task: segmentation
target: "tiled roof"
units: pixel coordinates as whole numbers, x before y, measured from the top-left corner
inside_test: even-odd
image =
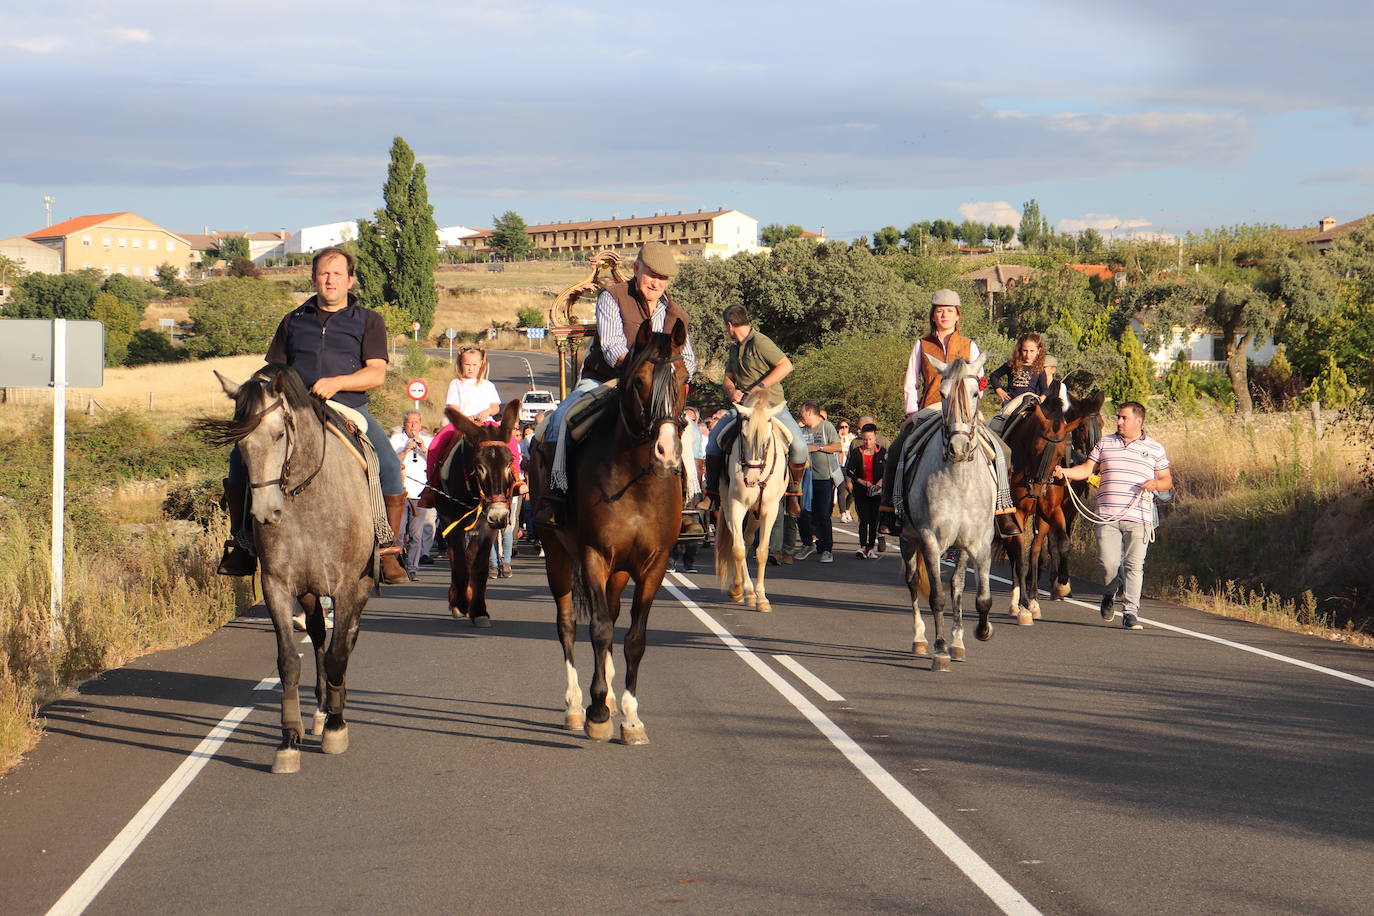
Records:
[[[562,231],[578,231],[621,228],[708,220],[733,211],[729,210],[716,210],[718,211],[690,213],[621,219],[547,224],[527,226],[526,231],[532,233]]]
[[[1020,265],[1005,265],[999,264],[993,266],[961,275],[960,279],[973,281],[978,280],[994,280],[999,283],[1005,285],[1007,281],[1025,279],[1033,276],[1039,272],[1037,269]]]
[[[1103,281],[1110,281],[1114,279],[1115,275],[1113,271],[1105,264],[1069,264],[1067,267],[1091,277],[1095,277]]]
[[[1357,228],[1373,219],[1374,215],[1370,215],[1346,223],[1335,226],[1325,231],[1319,231],[1306,238],[1307,243],[1318,243],[1333,240],[1347,235]]]
[[[100,224],[115,217],[123,215],[132,211],[122,211],[117,213],[97,214],[71,218],[55,225],[27,233],[24,237],[29,239],[52,238],[61,238]]]

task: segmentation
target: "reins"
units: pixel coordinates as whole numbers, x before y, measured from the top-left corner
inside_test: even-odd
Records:
[[[257,482],[250,481],[250,489],[258,489],[274,485],[279,486],[287,497],[293,498],[303,492],[321,471],[324,463],[328,421],[321,418],[321,443],[319,464],[300,484],[289,489],[291,460],[295,451],[292,446],[295,427],[294,415],[286,409],[284,399],[279,395],[275,401],[249,418],[255,428],[266,415],[279,408],[283,408],[285,432],[285,454],[278,478]]]

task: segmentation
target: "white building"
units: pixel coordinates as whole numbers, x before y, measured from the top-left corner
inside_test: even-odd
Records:
[[[290,253],[311,253],[358,239],[358,229],[356,221],[345,221],[302,228],[290,237],[286,244],[286,251]]]
[[[1226,371],[1223,335],[1211,331],[1174,327],[1170,338],[1153,352],[1147,354],[1154,366],[1155,376],[1166,375],[1179,353],[1185,353],[1189,364],[1194,367],[1213,371]],[[1271,361],[1278,349],[1272,339],[1266,338],[1260,341],[1252,342],[1247,350],[1247,358],[1259,365],[1266,365]],[[1143,326],[1134,318],[1130,324],[1137,337],[1143,337]]]
[[[438,244],[441,249],[461,246],[464,239],[471,238],[482,235],[482,231],[474,228],[458,225],[437,229]]]

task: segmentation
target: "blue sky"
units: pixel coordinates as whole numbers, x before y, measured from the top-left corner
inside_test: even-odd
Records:
[[[176,231],[286,229],[366,215],[379,205],[391,137],[403,135],[425,164],[439,225],[490,225],[492,215],[513,208],[530,223],[733,206],[765,222],[798,223],[843,238],[937,216],[1015,222],[1023,201],[1035,197],[1053,225],[1118,233],[1175,233],[1242,221],[1308,225],[1327,214],[1343,221],[1374,212],[1374,57],[1364,45],[1374,33],[1374,3],[1340,0],[1310,6],[1284,2],[1018,2],[722,3],[480,2],[174,3],[157,0],[121,5],[75,0],[0,12],[0,67],[9,90],[0,95],[0,238],[42,227],[44,194],[55,197],[54,219],[131,209]]]

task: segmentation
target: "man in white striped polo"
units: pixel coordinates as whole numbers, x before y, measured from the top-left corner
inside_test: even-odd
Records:
[[[1108,520],[1097,527],[1099,553],[1106,592],[1101,601],[1101,617],[1109,622],[1115,618],[1115,599],[1119,591],[1123,593],[1123,626],[1128,629],[1142,629],[1137,620],[1146,552],[1154,529],[1153,493],[1172,490],[1170,464],[1163,445],[1143,433],[1144,406],[1131,400],[1119,405],[1116,414],[1117,432],[1101,438],[1085,461],[1071,468],[1055,467],[1054,475],[1071,481],[1082,480],[1097,472],[1101,476],[1096,503],[1096,513]]]

